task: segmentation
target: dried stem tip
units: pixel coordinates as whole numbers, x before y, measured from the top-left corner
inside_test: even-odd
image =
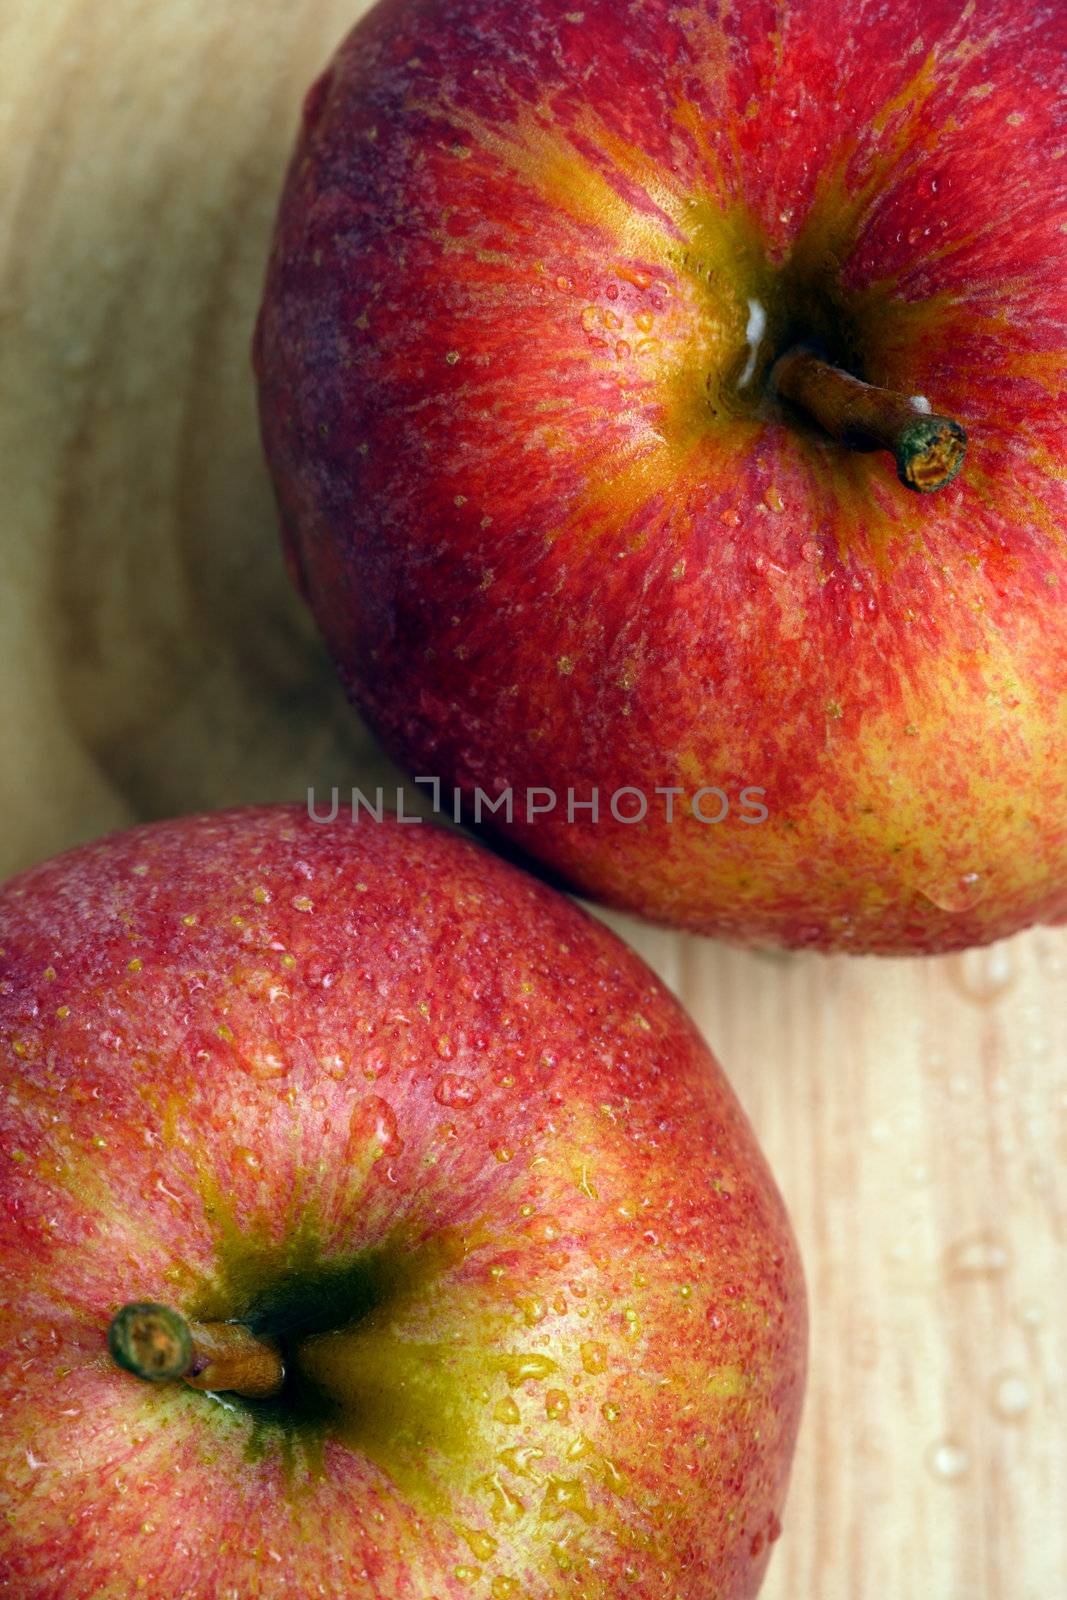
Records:
[[[121,1308],[110,1324],[108,1339],[111,1355],[120,1367],[147,1381],[162,1382],[183,1378],[189,1386],[202,1390],[234,1392],[249,1398],[265,1398],[278,1393],[284,1383],[284,1369],[279,1350],[240,1323],[188,1321],[172,1308],[154,1303],[131,1303]]]
[[[153,1303],[130,1303],[121,1308],[110,1324],[108,1339],[111,1355],[119,1366],[143,1379],[159,1382],[168,1381],[185,1375],[192,1363],[192,1342],[189,1326],[183,1317],[166,1306]]]
[[[905,396],[867,383],[826,362],[806,348],[797,347],[780,358],[771,372],[771,387],[817,423],[831,437],[856,450],[886,449],[894,455],[899,479],[909,489],[928,494],[944,487],[954,479],[963,463],[967,442],[965,429],[954,419],[921,411]]]

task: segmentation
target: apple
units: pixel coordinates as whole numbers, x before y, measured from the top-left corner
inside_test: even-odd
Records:
[[[468,815],[569,887],[668,924],[750,942],[894,953],[956,949],[1067,915],[1067,396],[1067,9],[1008,0],[899,0],[620,4],[617,0],[385,0],[360,23],[309,95],[281,207],[255,345],[262,424],[289,558],[349,691],[396,758],[460,791]]]
[[[0,1572],[18,1599],[284,1600],[544,1600],[556,1596],[745,1600],[756,1593],[779,1524],[804,1381],[805,1313],[801,1269],[783,1206],[736,1099],[691,1022],[647,968],[612,935],[561,896],[456,835],[425,825],[319,825],[295,807],[267,807],[137,828],[31,869],[0,892],[0,1058],[4,1061],[2,1203],[3,1320]]]

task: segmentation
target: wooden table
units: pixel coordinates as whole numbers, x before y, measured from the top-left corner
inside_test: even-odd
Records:
[[[132,819],[260,798],[302,797],[309,783],[376,781],[388,770],[334,684],[312,629],[287,587],[275,545],[273,511],[258,446],[247,352],[277,192],[302,92],[352,19],[357,0],[5,0],[0,63],[0,468],[5,568],[14,578],[0,588],[2,872]],[[963,958],[899,963],[745,954],[614,920],[690,1006],[739,1087],[791,1206],[807,1262],[814,1314],[810,1396],[785,1532],[764,1593],[774,1600],[1067,1600],[1067,932],[1041,931]]]

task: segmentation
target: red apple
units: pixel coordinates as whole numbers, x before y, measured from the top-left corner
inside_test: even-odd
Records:
[[[1010,0],[815,0],[621,4],[613,0],[385,0],[356,29],[310,94],[281,210],[256,345],[262,419],[290,560],[350,691],[396,757],[476,798],[514,792],[516,813],[482,819],[573,887],[661,921],[744,940],[893,952],[956,948],[1067,915],[1067,396],[1067,7]],[[960,428],[938,423],[933,449],[911,438],[928,405],[967,430],[971,448],[958,478]],[[599,790],[600,817],[567,808]],[[878,449],[892,444],[914,494]]]
[[[801,1271],[781,1202],[737,1102],[692,1024],[641,961],[566,900],[463,840],[426,826],[319,826],[292,808],[267,808],[139,828],[28,871],[0,893],[3,1272],[0,1587],[24,1600],[160,1599],[541,1600],[559,1596],[740,1600],[755,1595],[778,1527],[803,1385],[805,1326]]]

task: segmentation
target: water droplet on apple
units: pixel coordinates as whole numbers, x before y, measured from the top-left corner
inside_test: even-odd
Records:
[[[504,1484],[499,1473],[495,1472],[478,1480],[473,1486],[490,1497],[490,1514],[496,1524],[513,1523],[520,1519],[526,1509],[523,1500]]]
[[[588,1522],[593,1520],[593,1512],[587,1501],[584,1485],[580,1478],[570,1479],[551,1477],[548,1482],[541,1508],[541,1515],[544,1520],[556,1520],[566,1514],[573,1514]]]
[[[374,1096],[357,1104],[351,1115],[346,1155],[349,1160],[357,1160],[369,1153],[371,1160],[376,1162],[387,1156],[395,1157],[403,1147],[403,1140],[399,1137],[397,1121],[393,1108],[382,1098]]]
[[[238,1060],[245,1071],[253,1077],[263,1080],[274,1080],[288,1075],[291,1069],[291,1063],[275,1043],[244,1042],[238,1053]]]
[[[583,1368],[586,1373],[592,1375],[599,1374],[606,1370],[607,1364],[606,1347],[601,1343],[590,1341],[584,1341],[580,1347],[580,1352]]]
[[[434,1098],[438,1104],[450,1108],[464,1109],[473,1106],[480,1099],[481,1089],[477,1082],[470,1078],[456,1074],[446,1073],[439,1078],[434,1090]]]
[[[976,872],[968,872],[944,880],[943,882],[921,890],[922,894],[937,908],[951,914],[958,914],[968,911],[978,904],[985,894],[985,887],[980,874]]]
[[[546,1392],[545,1401],[546,1414],[550,1420],[561,1421],[567,1420],[570,1412],[570,1404],[568,1396],[562,1389],[551,1389]]]
[[[933,1445],[927,1455],[927,1463],[932,1474],[939,1480],[945,1482],[957,1482],[966,1475],[970,1467],[970,1457],[966,1449],[951,1439],[945,1439]]]
[[[534,1216],[527,1225],[526,1233],[533,1239],[543,1243],[552,1243],[559,1239],[561,1230],[558,1221],[552,1217],[542,1216]],[[572,1284],[572,1291],[579,1295],[585,1292],[582,1288],[575,1290]]]
[[[472,1528],[464,1528],[461,1533],[476,1560],[489,1561],[498,1548],[498,1540],[486,1532]]]
[[[574,1567],[574,1557],[568,1545],[562,1540],[550,1543],[550,1552],[559,1570],[564,1573],[570,1573]]]
[[[497,1402],[493,1409],[492,1415],[496,1421],[509,1426],[518,1424],[520,1420],[520,1413],[516,1402],[512,1397],[508,1396]]]
[[[516,1300],[516,1304],[520,1311],[527,1326],[536,1326],[545,1319],[548,1309],[545,1301],[541,1297],[533,1296],[531,1297],[520,1297]]]
[[[544,1451],[535,1446],[509,1446],[497,1452],[497,1458],[508,1471],[537,1483],[543,1480],[535,1465],[544,1455]]]
[[[558,1370],[558,1364],[549,1356],[536,1352],[529,1352],[501,1357],[497,1363],[498,1369],[504,1373],[509,1385],[518,1386],[529,1380],[541,1380]]]

